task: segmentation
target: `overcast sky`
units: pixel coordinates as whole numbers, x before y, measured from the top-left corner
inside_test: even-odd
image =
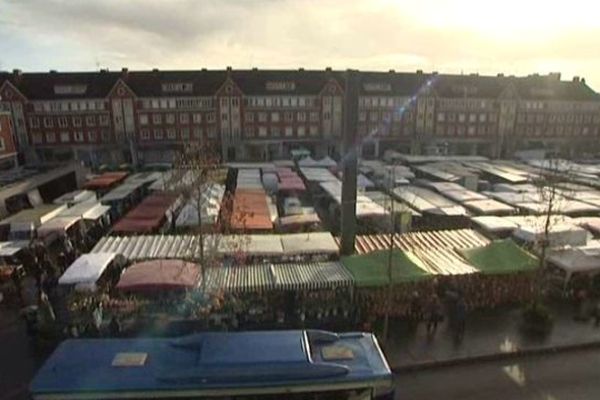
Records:
[[[519,75],[560,71],[567,80],[576,75],[585,77],[594,89],[600,90],[600,4],[591,0],[368,0],[91,0],[0,0],[0,70],[19,68],[25,71],[70,70],[119,69],[124,66],[134,69],[176,69],[223,68],[229,65],[235,68],[321,68],[325,67],[407,71],[415,70],[493,74],[500,72]]]

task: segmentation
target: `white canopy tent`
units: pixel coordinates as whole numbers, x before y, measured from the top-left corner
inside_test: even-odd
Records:
[[[113,260],[118,257],[118,253],[89,253],[82,255],[71,264],[59,279],[59,285],[74,285],[77,290],[95,290],[97,282]]]

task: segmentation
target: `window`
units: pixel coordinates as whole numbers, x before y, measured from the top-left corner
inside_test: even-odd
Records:
[[[96,121],[94,116],[93,115],[91,116],[87,116],[86,119],[86,124],[88,127],[92,127],[96,125]]]
[[[297,115],[297,120],[300,122],[305,122],[306,120],[306,113],[304,112],[298,112]]]
[[[280,116],[278,112],[272,112],[271,115],[271,122],[279,122],[280,118]]]
[[[481,113],[479,116],[479,122],[486,122],[487,116],[485,113]]]
[[[323,119],[326,120],[326,121],[331,119],[331,115],[329,111],[328,113],[327,111],[323,113]]]
[[[445,120],[445,114],[441,112],[439,113],[438,113],[437,117],[437,121],[440,122],[446,121]]]
[[[43,138],[41,133],[39,132],[34,132],[36,133],[32,133],[32,141],[34,144],[38,144],[42,143]]]
[[[297,136],[300,137],[304,137],[306,134],[306,128],[304,126],[301,126],[297,127]]]
[[[58,126],[62,128],[64,128],[68,126],[67,118],[65,117],[59,117],[58,120]]]
[[[255,135],[255,130],[253,126],[249,126],[251,127],[246,128],[245,135],[247,137],[254,137]]]
[[[231,103],[232,107],[235,107],[239,106],[239,99],[236,97],[235,97],[231,99]]]
[[[148,129],[142,129],[140,132],[141,139],[145,140],[149,140],[150,138],[150,133]]]
[[[194,127],[192,132],[194,139],[198,139],[198,140],[202,138],[203,134],[203,129],[200,127]]]
[[[180,132],[181,138],[183,140],[188,140],[190,137],[190,129],[188,128],[182,128]]]
[[[84,133],[81,131],[76,131],[74,134],[74,140],[77,142],[83,142],[84,140]]]
[[[360,111],[359,114],[358,118],[360,122],[365,122],[367,117],[367,115],[366,111]]]
[[[64,132],[60,132],[60,141],[63,143],[68,142],[70,141],[70,137],[69,132],[62,131]]]
[[[37,117],[30,117],[29,121],[32,128],[39,128],[39,118]]]
[[[194,113],[192,116],[193,123],[196,124],[201,123],[202,121],[202,114],[200,113]]]
[[[466,117],[464,113],[460,113],[459,116],[458,120],[462,123],[465,122]]]
[[[160,107],[161,109],[165,109],[168,108],[168,103],[167,99],[160,99]]]
[[[378,113],[375,111],[371,111],[369,114],[369,118],[371,122],[376,122],[378,119]],[[327,119],[329,119],[328,117]]]
[[[104,142],[109,142],[110,140],[110,131],[106,130],[102,130],[101,135],[103,143]]]
[[[309,129],[310,136],[318,136],[318,127],[315,125],[311,125]]]
[[[139,119],[140,125],[147,125],[148,123],[148,115],[146,114],[140,114]]]
[[[101,115],[99,119],[99,122],[100,126],[108,126],[110,123],[109,116],[107,115]]]
[[[293,122],[293,113],[291,112],[285,112],[284,115],[284,121],[287,122]]]
[[[267,128],[264,126],[260,126],[258,129],[258,136],[261,137],[266,137],[267,135]]]
[[[175,123],[175,114],[171,113],[167,113],[169,114],[166,114],[165,119],[166,123],[171,125]]]
[[[188,124],[189,122],[189,114],[185,113],[181,113],[180,115],[179,113],[179,120],[180,124]]]
[[[273,137],[277,137],[281,136],[281,130],[279,126],[272,126],[270,130],[271,132],[271,136]]]
[[[44,127],[47,128],[52,128],[54,126],[53,121],[53,119],[49,117],[45,117],[43,121],[44,121]]]
[[[162,115],[157,113],[155,114],[153,114],[153,119],[152,117],[153,123],[154,124],[161,124],[162,122]]]
[[[254,113],[250,112],[246,112],[244,115],[245,122],[253,122],[254,120]]]
[[[225,97],[222,97],[220,101],[221,107],[228,107],[229,103],[229,98]]]
[[[88,141],[91,142],[96,142],[97,138],[96,132],[94,131],[88,131]]]
[[[228,115],[227,113],[223,113],[222,115],[221,113],[221,118],[223,122],[227,122],[228,120]]]
[[[163,139],[163,133],[162,129],[154,129],[154,139],[160,140]]]
[[[477,115],[472,113],[470,114],[469,115],[469,122],[472,123],[476,122],[477,118]]]
[[[317,112],[310,112],[309,119],[310,117],[310,122],[319,122],[319,113]]]
[[[290,137],[293,136],[293,128],[291,126],[287,126],[285,127],[285,131],[284,133],[286,137]]]
[[[217,131],[215,127],[213,126],[214,127],[209,127],[207,130],[207,137],[212,139],[216,138],[217,134]]]
[[[82,125],[82,118],[77,116],[76,118],[75,115],[72,119],[73,126],[76,127],[81,127]]]
[[[169,140],[173,140],[176,139],[176,130],[173,128],[168,128],[167,131],[167,137]]]
[[[216,119],[216,116],[214,112],[210,112],[206,114],[207,120],[207,122],[212,123],[214,123]]]

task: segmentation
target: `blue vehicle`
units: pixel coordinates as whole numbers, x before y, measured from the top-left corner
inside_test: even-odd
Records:
[[[158,338],[116,339],[83,339],[67,340],[61,344],[38,372],[29,388],[33,399],[45,400],[56,399],[187,399],[191,398],[232,399],[389,399],[393,397],[391,371],[374,335],[367,333],[336,333],[314,330],[294,330],[227,333],[203,333],[171,339]]]

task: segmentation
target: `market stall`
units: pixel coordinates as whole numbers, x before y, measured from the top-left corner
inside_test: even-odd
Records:
[[[116,286],[118,290],[127,293],[144,294],[149,295],[166,292],[181,292],[195,289],[199,283],[200,275],[200,267],[196,264],[181,260],[169,259],[162,260],[159,259],[135,263],[124,270]]]
[[[91,253],[82,255],[73,262],[59,279],[58,283],[64,287],[71,287],[77,291],[88,291],[95,292],[99,290],[109,289],[113,287],[119,277],[122,260],[120,256],[116,253]]]

